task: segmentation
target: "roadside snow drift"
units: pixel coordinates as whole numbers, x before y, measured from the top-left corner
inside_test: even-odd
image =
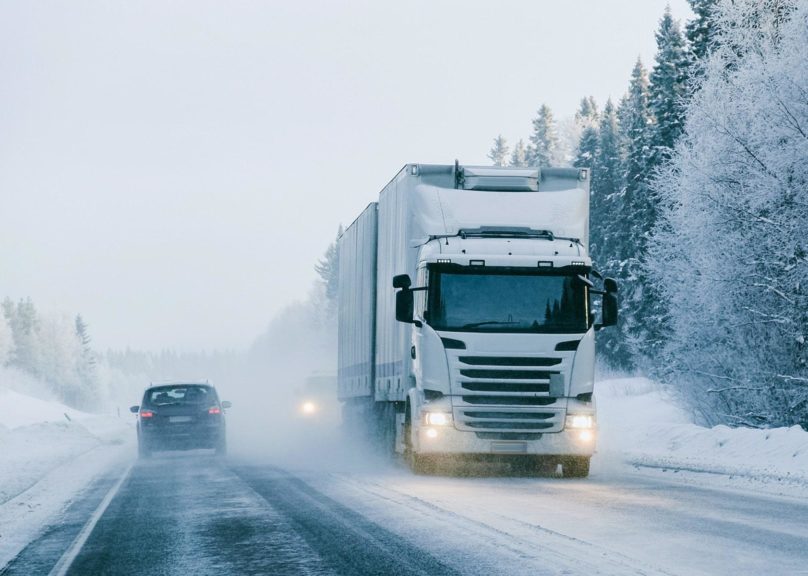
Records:
[[[87,486],[92,479],[123,458],[134,454],[131,444],[134,434],[130,419],[88,414],[67,407],[57,402],[38,399],[0,386],[0,530],[0,568],[15,555],[70,502],[73,496]]]
[[[621,462],[637,466],[675,470],[712,473],[801,486],[808,492],[808,433],[799,427],[767,429],[733,428],[722,426],[707,428],[693,424],[688,414],[678,407],[674,398],[656,383],[643,378],[623,378],[600,381],[596,385],[600,434],[599,441],[599,453],[594,461],[605,467]]]

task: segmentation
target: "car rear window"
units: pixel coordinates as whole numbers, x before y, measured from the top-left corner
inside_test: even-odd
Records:
[[[176,385],[150,389],[146,394],[146,403],[152,406],[158,406],[188,404],[199,404],[208,403],[215,404],[217,400],[215,391],[211,388],[207,386],[191,385]]]

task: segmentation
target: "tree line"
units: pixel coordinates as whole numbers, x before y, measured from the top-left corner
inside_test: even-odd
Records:
[[[86,411],[100,411],[116,407],[120,409],[138,402],[145,387],[154,382],[183,380],[233,384],[236,378],[242,379],[246,354],[232,351],[178,352],[173,350],[145,351],[131,349],[98,351],[93,348],[89,325],[81,315],[46,314],[39,311],[30,297],[16,301],[6,298],[0,305],[0,383],[36,396],[51,396],[69,406]]]
[[[551,110],[543,103],[537,112],[527,146],[520,140],[512,151],[502,136],[496,138],[488,156],[495,166],[544,166],[559,162],[592,169],[590,253],[598,269],[621,282],[621,320],[617,329],[598,333],[600,351],[608,366],[627,371],[641,371],[672,385],[706,422],[759,426],[808,424],[808,297],[808,261],[805,236],[808,224],[808,0],[689,0],[695,16],[682,27],[667,8],[656,31],[657,53],[649,71],[639,58],[633,69],[627,91],[616,105],[609,99],[601,111],[593,97],[583,98],[575,117],[578,139],[574,156],[559,159],[557,130]]]
[[[7,298],[1,303],[0,326],[0,366],[19,370],[33,379],[42,383],[48,391],[70,406],[86,409],[97,409],[106,399],[99,381],[96,356],[92,349],[88,326],[80,314],[72,318],[65,316],[42,316],[30,298],[14,302]]]

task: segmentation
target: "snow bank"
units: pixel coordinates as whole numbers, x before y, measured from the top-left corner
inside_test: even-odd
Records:
[[[84,414],[78,411],[53,401],[44,400],[16,392],[12,390],[0,388],[0,406],[4,410],[0,414],[0,424],[6,428],[13,429],[36,424],[47,423],[62,423],[74,419],[78,420]]]
[[[0,529],[0,568],[4,565],[81,490],[96,476],[127,455],[131,459],[134,451],[131,445],[135,435],[132,419],[83,413],[56,402],[37,398],[0,386]]]
[[[657,384],[642,378],[622,378],[601,381],[597,385],[598,416],[600,432],[598,461],[605,468],[619,461],[643,467],[721,474],[769,482],[808,486],[808,433],[799,427],[768,429],[762,430],[721,426],[707,428],[695,425],[687,413],[678,407],[673,397]]]
[[[67,461],[100,446],[123,444],[134,432],[131,419],[89,414],[68,407],[55,401],[44,400],[0,387],[0,444],[4,456],[0,460],[0,505],[32,485],[47,472]]]

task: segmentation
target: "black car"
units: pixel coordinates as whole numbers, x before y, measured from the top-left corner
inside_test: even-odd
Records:
[[[220,401],[214,387],[207,383],[175,383],[155,385],[147,388],[140,406],[131,406],[130,411],[138,414],[137,431],[140,458],[149,457],[154,450],[175,450],[199,448],[214,448],[218,454],[226,454],[226,436],[224,410],[230,407],[230,402]]]

